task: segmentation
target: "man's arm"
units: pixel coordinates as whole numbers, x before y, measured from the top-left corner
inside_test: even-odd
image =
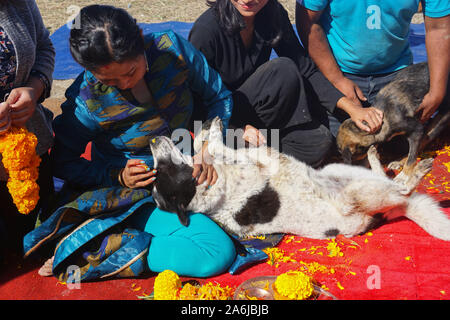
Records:
[[[296,27],[302,42],[307,50],[310,56],[325,76],[335,87],[356,104],[361,105],[360,100],[366,100],[361,90],[355,83],[344,76],[339,67],[329,46],[328,41],[322,28],[319,23],[319,19],[323,11],[315,11],[307,9],[298,3],[296,3]]]
[[[425,37],[430,77],[430,87],[429,91],[425,96],[417,112],[421,112],[421,121],[425,123],[437,109],[445,97],[450,67],[450,16],[447,16],[439,18],[433,18],[425,16],[425,23],[426,33]]]
[[[344,76],[339,67],[332,53],[325,35],[318,21],[323,11],[313,11],[305,8],[296,2],[296,22],[297,30],[302,41],[310,56],[328,80],[340,91],[346,96],[340,99],[337,104],[337,107],[345,111],[360,129],[372,133],[378,131],[381,126],[383,117],[383,112],[373,107],[367,108],[362,107],[360,100],[366,100],[360,88],[352,81]]]

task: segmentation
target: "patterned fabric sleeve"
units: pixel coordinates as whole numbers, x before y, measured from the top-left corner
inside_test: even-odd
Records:
[[[17,65],[14,45],[2,27],[0,27],[0,102],[3,102],[6,94],[12,90],[14,83]]]
[[[91,119],[90,115],[84,101],[79,95],[79,91],[83,78],[83,73],[78,78],[67,91],[66,96],[67,100],[62,105],[62,114],[55,118],[53,124],[53,128],[55,132],[55,144],[52,151],[54,175],[73,184],[81,186],[107,186],[118,185],[117,174],[114,178],[111,172],[118,172],[117,168],[115,168],[106,161],[93,160],[89,161],[80,156],[85,152],[87,144],[95,139],[100,130],[95,120]]]
[[[188,80],[190,83],[192,90],[200,95],[207,109],[207,118],[211,119],[217,116],[222,119],[224,128],[228,128],[229,120],[231,116],[233,105],[231,93],[225,86],[219,74],[209,66],[207,61],[203,54],[199,51],[189,42],[174,33],[172,33],[176,38],[178,44],[189,67],[189,73]]]

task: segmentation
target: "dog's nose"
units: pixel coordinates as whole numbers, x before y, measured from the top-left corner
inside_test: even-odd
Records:
[[[150,145],[151,145],[155,146],[159,144],[160,140],[161,140],[159,136],[155,136],[157,137],[153,137],[149,139]]]

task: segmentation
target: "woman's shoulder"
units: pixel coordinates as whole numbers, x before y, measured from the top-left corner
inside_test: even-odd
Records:
[[[203,33],[213,34],[216,33],[220,33],[221,31],[218,18],[213,8],[209,8],[204,12],[200,15],[194,23],[191,32],[200,31]]]
[[[228,41],[229,35],[220,27],[219,20],[213,8],[209,8],[195,21],[189,35],[189,40],[195,47],[205,49],[211,46],[216,46],[211,43],[223,43]]]
[[[178,33],[170,29],[162,31],[156,32],[149,32],[144,35],[145,50],[152,50],[163,51],[170,50],[170,47],[174,49],[179,48],[184,45],[185,39]]]
[[[213,8],[209,8],[199,16],[196,20],[194,24],[202,24],[210,26],[219,26],[218,21],[218,19],[214,9]]]

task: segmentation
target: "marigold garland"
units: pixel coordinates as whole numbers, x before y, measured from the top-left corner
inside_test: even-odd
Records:
[[[38,177],[38,168],[41,161],[40,157],[36,153],[37,139],[35,135],[24,128],[18,127],[11,127],[6,133],[0,134],[0,153],[2,156],[2,162],[9,176],[7,184],[8,189],[19,212],[23,214],[29,214],[36,206],[39,199],[39,187],[36,181]]]

